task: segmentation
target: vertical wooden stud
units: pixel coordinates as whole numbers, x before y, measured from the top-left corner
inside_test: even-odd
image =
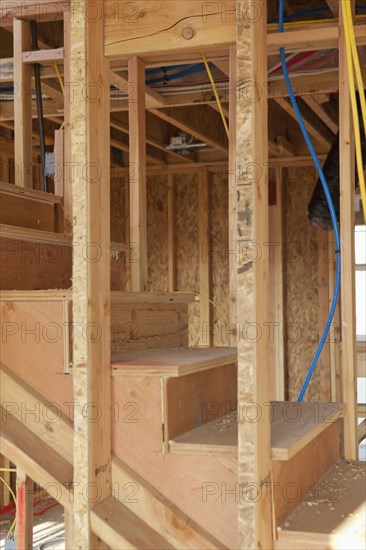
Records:
[[[16,480],[16,495],[17,501],[16,516],[17,520],[16,529],[16,547],[20,550],[32,550],[33,546],[33,483],[32,481],[21,468],[17,467]]]
[[[237,174],[236,151],[236,137],[237,127],[236,123],[237,91],[237,63],[236,46],[231,46],[229,52],[229,148],[228,171],[229,169],[228,182],[228,207],[229,239],[228,246],[229,268],[229,317],[231,326],[230,329],[230,345],[235,346],[236,342],[237,302],[237,279],[236,275],[237,267],[237,252],[236,248],[237,228],[237,198],[236,183]]]
[[[210,302],[211,294],[211,281],[210,277],[211,269],[210,236],[209,194],[208,175],[206,168],[204,168],[197,174],[198,180],[199,216],[199,249],[200,253],[199,262],[199,276],[200,284],[199,288],[200,298],[200,324],[199,345],[208,347],[212,345],[212,331],[210,326],[211,322],[211,306]]]
[[[168,187],[167,191],[168,193],[167,199],[168,197],[168,291],[173,293],[176,289],[176,246],[175,223],[175,195],[174,174],[169,172],[168,176]]]

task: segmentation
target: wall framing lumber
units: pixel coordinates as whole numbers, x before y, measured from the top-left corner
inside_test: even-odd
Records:
[[[229,69],[229,141],[228,164],[228,219],[229,231],[228,240],[229,260],[229,319],[232,327],[236,327],[237,317],[237,278],[236,274],[237,264],[236,246],[237,230],[237,198],[236,179],[237,175],[236,154],[236,135],[237,131],[236,118],[237,96],[237,67],[236,46],[230,46]],[[230,338],[230,345],[234,345],[236,341],[234,328],[228,327],[228,330],[232,331]]]
[[[319,231],[318,236],[318,267],[317,271],[318,277],[318,340],[319,340],[325,326],[329,311],[329,268],[328,264],[329,258],[329,244],[328,233],[324,231]],[[321,401],[327,402],[331,400],[331,376],[330,353],[330,342],[334,335],[335,330],[333,328],[325,343],[321,354],[318,361],[319,379],[319,390],[318,394]]]
[[[199,286],[200,302],[199,346],[211,347],[212,343],[212,331],[205,328],[211,326],[211,306],[210,302],[211,294],[211,260],[210,262],[211,254],[206,254],[210,246],[209,240],[210,238],[210,221],[209,188],[208,181],[209,175],[205,168],[196,174],[198,179],[199,223]]]
[[[257,102],[249,101],[240,93],[237,105],[237,133],[236,160],[238,168],[237,183],[237,212],[238,222],[236,242],[244,250],[248,243],[254,243],[261,251],[261,258],[255,262],[244,253],[239,259],[237,269],[238,325],[244,327],[247,322],[255,322],[260,329],[268,319],[268,256],[264,243],[268,242],[268,129],[267,111],[268,103],[266,90],[267,74],[267,55],[265,46],[267,33],[266,1],[261,1],[262,15],[256,22],[248,23],[241,20],[237,25],[237,79],[241,86],[246,82],[255,82],[263,92]],[[253,403],[263,413],[255,423],[248,422],[244,414],[239,417],[238,462],[239,485],[244,488],[250,482],[259,490],[259,498],[239,500],[239,544],[242,549],[272,548],[272,510],[268,485],[271,481],[271,447],[269,418],[264,412],[264,403],[269,402],[269,364],[268,343],[266,338],[252,339],[241,337],[238,341],[238,410],[245,410],[246,404]],[[237,4],[244,14],[252,7],[250,0],[241,0]],[[255,167],[253,172],[247,166]]]
[[[129,84],[136,91],[129,95],[129,122],[130,134],[129,138],[130,188],[130,241],[137,250],[137,261],[130,263],[131,281],[131,288],[132,292],[146,291],[148,274],[147,269],[147,227],[146,204],[146,122],[145,99],[145,67],[143,61],[136,56],[129,58]]]
[[[168,190],[167,188],[168,196],[168,292],[174,292],[177,288],[176,256],[176,240],[175,209],[175,185],[174,176],[171,172],[168,176]]]
[[[74,88],[74,97],[70,107],[71,145],[70,156],[78,169],[72,183],[73,209],[73,239],[83,245],[74,250],[73,273],[73,321],[75,325],[73,348],[73,380],[75,401],[74,414],[74,478],[76,483],[74,494],[74,525],[73,536],[75,549],[98,548],[98,542],[90,527],[90,514],[91,506],[111,495],[110,347],[110,333],[106,329],[110,324],[110,168],[109,85],[110,81],[109,64],[103,54],[103,22],[100,17],[93,21],[85,17],[84,10],[90,5],[102,9],[104,3],[100,0],[73,4],[73,17],[71,21],[70,80],[80,84]],[[82,412],[84,407],[94,407],[93,415],[95,420],[95,406],[98,412],[96,421],[89,421]],[[91,483],[95,489],[90,499],[85,498],[85,488]],[[91,84],[91,95],[84,96],[84,84]],[[92,327],[87,338],[83,332],[87,326]]]
[[[21,467],[17,467],[16,478],[16,496],[17,500],[16,509],[16,516],[17,520],[16,529],[16,539],[17,547],[22,550],[32,550],[33,546],[33,481],[29,478]]]
[[[13,26],[14,52],[14,81],[18,86],[14,95],[14,135],[15,165],[18,169],[15,172],[15,184],[24,187],[33,188],[32,152],[32,116],[31,73],[31,66],[23,63],[23,52],[31,48],[31,34],[29,22],[16,19],[14,19]]]
[[[66,235],[72,235],[72,195],[71,146],[71,124],[70,120],[71,98],[71,86],[66,83],[71,83],[70,64],[70,48],[71,50],[70,37],[71,32],[70,23],[70,13],[65,11],[64,18],[64,81],[66,85],[64,88],[64,122],[63,157],[64,165],[62,169],[63,182],[64,212],[64,231]]]
[[[341,270],[342,275],[341,286],[341,340],[342,344],[341,353],[342,400],[345,405],[344,420],[344,450],[346,459],[356,459],[358,455],[357,426],[356,371],[356,330],[355,307],[355,256],[354,233],[355,220],[354,207],[355,202],[354,173],[354,131],[352,121],[346,52],[346,48],[343,15],[341,14],[339,22],[339,70],[340,110],[339,114],[340,130],[340,204]]]

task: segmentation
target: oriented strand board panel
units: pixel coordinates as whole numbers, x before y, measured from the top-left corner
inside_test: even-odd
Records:
[[[284,335],[285,355],[287,359],[286,371],[288,387],[288,399],[292,401],[296,400],[307,373],[316,349],[319,331],[318,324],[318,230],[311,225],[307,217],[307,207],[315,185],[316,177],[314,169],[293,167],[284,171],[284,296],[285,318]],[[320,371],[316,368],[304,400],[320,401]]]
[[[1,316],[1,348],[0,357],[1,363],[42,396],[46,400],[57,404],[58,408],[67,416],[71,417],[73,397],[71,376],[65,373],[69,360],[68,351],[69,327],[68,304],[63,301],[45,301],[38,302],[1,302],[0,306]]]
[[[167,199],[167,180],[166,176],[149,176],[147,182],[147,234],[148,266],[148,290],[151,292],[166,291],[168,287],[168,216],[167,210],[168,206]]]
[[[237,527],[237,505],[235,492],[237,488],[237,468],[235,459],[231,457],[183,456],[164,454],[162,450],[162,427],[161,388],[159,379],[150,377],[112,377],[112,453],[126,464],[198,524],[228,548],[238,548]],[[120,496],[127,495],[121,487]]]
[[[235,42],[235,31],[236,17],[235,12],[236,2],[230,1],[223,3],[202,3],[195,0],[186,0],[182,3],[178,0],[170,0],[168,10],[165,2],[158,0],[142,0],[138,3],[127,3],[123,0],[107,0],[104,5],[105,39],[105,55],[110,58],[127,56],[132,52],[138,56],[155,54],[165,52],[172,53],[176,50],[185,50],[201,48],[205,49]]]
[[[54,215],[54,205],[46,202],[41,202],[17,195],[8,193],[1,193],[0,200],[0,223],[4,224],[48,231],[54,231],[55,226]]]

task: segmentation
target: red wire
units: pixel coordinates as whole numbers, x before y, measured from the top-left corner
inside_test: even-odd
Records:
[[[314,51],[311,51],[305,53],[301,56],[295,59],[291,60],[287,63],[287,66],[288,68],[311,56],[316,53],[318,52]],[[279,71],[282,71],[282,67],[280,66],[275,70],[272,72],[275,73]]]

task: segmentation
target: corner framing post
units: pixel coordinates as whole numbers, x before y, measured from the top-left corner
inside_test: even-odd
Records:
[[[87,548],[100,548],[100,542],[90,529],[90,511],[91,507],[111,495],[110,357],[110,133],[109,120],[110,84],[109,63],[104,55],[103,0],[71,2],[72,17],[71,22],[70,74],[74,92],[73,100],[70,105],[70,128],[71,157],[76,168],[72,182],[74,251],[73,258],[73,317],[74,329],[73,352],[74,422],[74,509],[73,548],[79,550]]]
[[[71,46],[70,11],[64,12],[64,120],[63,143],[63,151],[64,149],[62,173],[63,181],[63,196],[64,218],[64,233],[68,235],[72,235],[72,181],[73,175],[72,168],[71,145],[70,147],[71,133],[70,114],[71,104],[73,100],[70,74],[70,50]]]
[[[31,50],[31,33],[29,21],[24,21],[14,18],[13,25],[14,53],[14,82],[16,87],[14,95],[14,121],[15,175],[15,184],[22,187],[33,188],[32,147],[32,105],[31,82],[31,71],[32,65],[23,63],[23,52]]]
[[[229,152],[228,167],[229,171],[228,178],[228,204],[229,210],[228,214],[229,232],[228,252],[229,254],[229,307],[230,331],[230,345],[236,346],[236,336],[237,308],[237,279],[236,275],[237,259],[236,243],[237,227],[237,223],[236,208],[237,210],[236,189],[237,168],[236,159],[236,133],[237,129],[236,122],[237,90],[237,63],[236,46],[231,46],[229,52]]]
[[[354,183],[354,134],[351,111],[346,52],[345,34],[342,11],[340,3],[339,38],[339,79],[340,109],[339,116],[340,138],[340,220],[341,242],[341,270],[342,274],[341,289],[341,364],[342,400],[345,406],[344,417],[344,445],[345,459],[356,459],[358,455],[357,426],[357,410],[356,387],[357,376],[356,369],[356,330],[355,307],[355,269],[354,230],[355,226],[354,203],[355,190]]]
[[[128,63],[128,79],[130,92],[129,99],[129,125],[130,201],[130,238],[132,246],[136,247],[137,253],[137,260],[131,262],[131,291],[136,292],[146,291],[148,274],[147,263],[147,227],[146,204],[146,121],[145,98],[145,66],[143,61],[137,57],[130,57]]]
[[[246,550],[262,548],[267,550],[272,549],[271,464],[270,420],[268,411],[269,397],[269,364],[268,339],[265,335],[265,324],[269,320],[268,302],[269,269],[268,244],[268,137],[267,60],[267,1],[263,0],[254,3],[250,0],[239,0],[236,8],[240,10],[237,25],[237,78],[239,95],[237,105],[237,140],[236,157],[238,170],[237,183],[237,244],[240,250],[240,256],[237,268],[237,307],[239,332],[238,345],[238,407],[239,415],[238,468],[240,495],[249,486],[253,488],[252,498],[240,499],[239,508],[239,547]],[[254,330],[254,336],[245,331],[249,322]],[[257,417],[255,422],[251,421],[251,412]]]

